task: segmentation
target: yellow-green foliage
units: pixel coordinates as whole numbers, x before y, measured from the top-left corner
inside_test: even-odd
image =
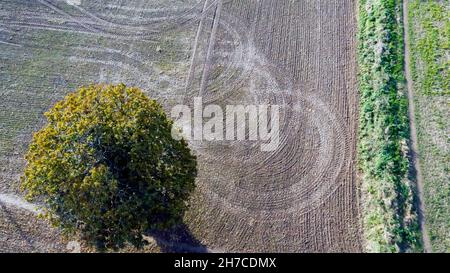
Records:
[[[187,204],[188,197],[195,187],[196,161],[184,140],[174,140],[171,136],[172,122],[166,116],[162,108],[157,102],[146,97],[141,90],[120,84],[116,86],[108,85],[93,85],[81,88],[56,104],[46,115],[48,123],[44,128],[35,134],[26,157],[28,163],[22,181],[22,186],[30,200],[36,199],[44,200],[46,207],[46,216],[68,234],[78,233],[89,242],[101,247],[113,248],[120,247],[127,241],[139,246],[142,242],[142,233],[149,228],[161,228],[172,225],[180,221]]]

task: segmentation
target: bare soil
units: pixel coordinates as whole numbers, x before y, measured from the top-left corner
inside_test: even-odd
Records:
[[[411,167],[417,187],[418,202],[420,226],[422,234],[423,245],[424,251],[428,253],[431,252],[431,244],[426,227],[425,208],[424,204],[423,187],[424,184],[422,174],[420,167],[420,159],[418,155],[419,150],[418,145],[417,133],[415,115],[414,95],[413,82],[411,74],[411,61],[409,41],[409,33],[408,28],[409,24],[408,11],[408,1],[406,0],[403,3],[403,17],[405,29],[404,33],[405,37],[405,75],[407,83],[409,107],[408,115],[410,123],[410,154],[412,165]]]
[[[198,185],[185,219],[185,225],[179,237],[154,235],[157,241],[166,246],[174,245],[174,241],[190,250],[238,252],[362,252],[358,184],[356,173],[356,134],[358,110],[358,94],[356,86],[356,0],[246,1],[207,0],[187,1],[164,0],[156,1],[69,1],[41,0],[31,1],[7,0],[0,3],[0,63],[4,63],[0,75],[1,84],[0,117],[0,160],[5,163],[0,171],[0,193],[21,195],[17,190],[17,179],[23,167],[22,157],[32,134],[43,122],[42,113],[76,86],[90,82],[122,82],[140,87],[162,103],[166,109],[178,103],[192,104],[193,97],[201,95],[205,104],[276,104],[281,106],[280,125],[280,147],[274,152],[261,152],[259,145],[249,141],[231,142],[190,142],[199,160]],[[61,240],[56,236],[47,236],[47,225],[34,223],[32,233],[27,223],[13,224],[24,217],[26,210],[0,204],[0,251],[61,251]],[[181,251],[162,247],[163,251]]]

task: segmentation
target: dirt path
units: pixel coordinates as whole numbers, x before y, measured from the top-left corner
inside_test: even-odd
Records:
[[[420,226],[422,233],[424,251],[428,253],[432,252],[431,244],[426,227],[426,222],[423,193],[423,180],[420,167],[420,157],[418,153],[418,145],[416,125],[415,116],[414,95],[413,82],[411,74],[410,65],[411,60],[409,44],[409,35],[408,0],[404,0],[403,3],[404,32],[405,64],[405,74],[407,83],[409,107],[410,135],[410,141],[411,159],[413,163],[413,173],[415,173],[415,179],[417,186],[418,203],[419,209]]]
[[[39,208],[35,205],[28,202],[17,196],[10,194],[6,194],[0,193],[0,203],[2,203],[9,206],[13,206],[22,209],[24,209],[30,212],[37,214],[40,212]]]

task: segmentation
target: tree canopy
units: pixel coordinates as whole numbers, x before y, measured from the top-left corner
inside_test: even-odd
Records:
[[[176,140],[170,135],[173,123],[166,115],[159,104],[145,95],[140,89],[119,84],[120,85],[93,85],[80,88],[55,105],[49,112],[45,113],[48,123],[34,135],[26,156],[27,164],[22,181],[22,188],[26,191],[28,200],[42,200],[45,205],[45,216],[64,231],[69,234],[77,233],[88,242],[103,248],[118,248],[129,242],[137,246],[143,245],[142,233],[149,229],[165,228],[180,222],[190,194],[195,189],[195,177],[197,172],[196,159],[191,153],[185,140]]]

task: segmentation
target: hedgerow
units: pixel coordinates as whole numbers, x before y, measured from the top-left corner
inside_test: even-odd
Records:
[[[360,103],[358,158],[362,181],[361,189],[362,193],[363,227],[367,251],[374,252],[386,252],[417,251],[421,250],[421,239],[417,217],[414,206],[414,187],[407,177],[409,165],[407,144],[409,136],[408,103],[404,83],[402,10],[400,0],[359,0],[358,38],[358,56]]]

